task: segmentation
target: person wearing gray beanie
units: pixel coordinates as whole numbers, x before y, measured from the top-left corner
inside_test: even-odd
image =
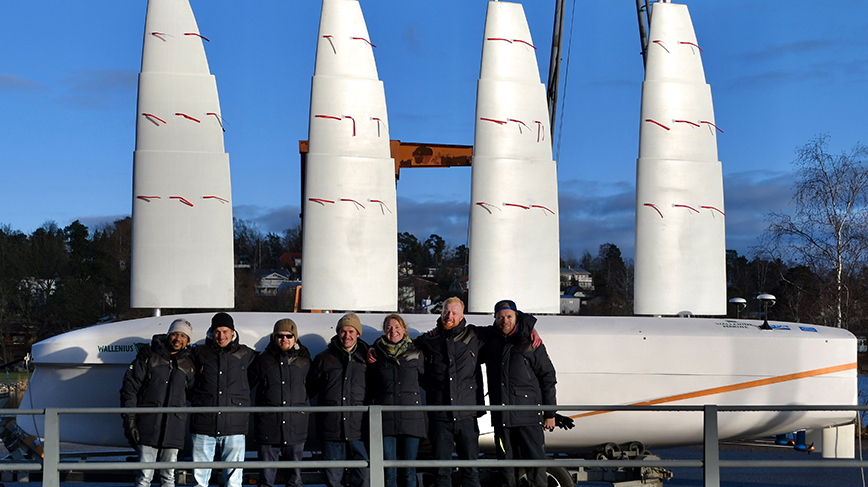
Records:
[[[143,346],[125,374],[120,394],[122,407],[185,407],[187,401],[186,394],[194,385],[195,367],[189,346],[193,327],[186,319],[176,319],[170,326],[167,333],[154,335],[150,344]],[[130,414],[122,414],[124,433],[130,444],[136,449],[140,462],[176,462],[178,451],[185,443],[187,414]],[[141,469],[135,480],[135,487],[150,487],[154,473],[154,469]],[[175,482],[174,469],[161,469],[160,474],[161,487],[173,487]]]

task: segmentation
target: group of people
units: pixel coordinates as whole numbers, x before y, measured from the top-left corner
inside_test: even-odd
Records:
[[[297,326],[291,319],[277,320],[265,351],[258,353],[239,342],[232,316],[221,312],[213,316],[204,344],[191,347],[192,325],[182,318],[172,322],[166,335],[155,335],[150,345],[142,348],[125,375],[121,392],[122,407],[183,407],[189,402],[193,407],[249,407],[254,390],[256,407],[306,407],[314,397],[318,406],[338,407],[315,415],[316,432],[324,460],[368,460],[365,412],[343,410],[340,406],[405,405],[477,406],[483,404],[481,365],[485,363],[491,405],[556,405],[555,370],[535,329],[536,318],[518,310],[514,302],[505,299],[495,304],[493,325],[480,327],[465,323],[463,302],[457,298],[447,298],[435,328],[412,340],[401,315],[389,314],[382,323],[383,334],[370,345],[362,340],[362,324],[355,312],[341,316],[326,350],[313,357],[300,341]],[[477,418],[484,412],[471,410],[417,411],[383,412],[383,459],[415,460],[422,439],[429,438],[433,459],[476,459],[479,455]],[[190,419],[193,462],[213,461],[216,447],[220,448],[222,462],[243,462],[249,414],[223,410],[215,413],[193,413]],[[184,443],[187,420],[185,413],[123,414],[124,433],[143,462],[174,462]],[[554,410],[492,412],[497,458],[541,459],[545,457],[544,431],[555,428]],[[296,411],[254,413],[254,437],[260,461],[301,460],[308,433],[308,413]],[[327,468],[324,472],[328,486],[363,487],[369,487],[369,469]],[[416,487],[415,468],[386,468],[386,487]],[[461,468],[461,486],[479,487],[479,476],[476,467]],[[544,467],[527,469],[531,486],[547,486]],[[223,470],[226,487],[241,487],[241,468]],[[452,486],[452,467],[437,468],[435,486]],[[208,487],[211,469],[194,469],[195,487]],[[259,476],[259,486],[273,487],[277,470],[269,467]],[[136,487],[149,487],[155,471],[142,469],[136,479]],[[516,485],[515,468],[500,469],[501,485]],[[286,486],[302,486],[300,468],[288,469]],[[174,487],[174,470],[160,470],[160,487]]]

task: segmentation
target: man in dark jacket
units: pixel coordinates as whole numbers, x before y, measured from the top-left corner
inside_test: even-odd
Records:
[[[535,348],[529,334],[537,319],[531,315],[520,312],[513,301],[505,300],[495,304],[495,326],[500,332],[485,343],[480,354],[480,361],[486,365],[490,403],[494,405],[534,406],[541,405],[556,405],[556,372],[543,344]],[[555,426],[555,411],[493,411],[492,418],[498,459],[545,459],[545,445],[544,430],[552,431]],[[544,467],[526,468],[530,487],[546,487],[548,483]],[[512,487],[516,485],[515,468],[505,468],[501,470],[502,478],[501,485]]]
[[[275,323],[270,342],[266,348],[254,361],[249,373],[250,385],[255,388],[256,406],[291,407],[308,406],[309,402],[306,390],[306,377],[309,371],[311,362],[308,349],[298,341],[297,325],[290,319],[281,319]],[[258,413],[254,415],[254,437],[258,445],[259,459],[263,461],[276,461],[282,456],[284,461],[301,461],[308,430],[308,415],[302,412]],[[273,487],[277,469],[267,468],[262,470],[258,485],[264,487]],[[301,468],[289,469],[286,485],[290,487],[302,487]]]
[[[154,335],[151,344],[141,348],[125,374],[120,394],[122,407],[182,407],[186,405],[186,391],[193,385],[194,367],[189,348],[193,328],[187,320],[177,319],[170,326],[167,334]],[[123,414],[125,436],[136,449],[141,462],[176,462],[178,452],[184,445],[187,414],[170,413],[166,414]],[[143,469],[138,474],[135,483],[136,487],[149,487],[154,473],[153,469]],[[174,469],[160,470],[160,487],[175,487]]]
[[[193,348],[193,356],[196,368],[196,381],[191,396],[191,402],[193,407],[245,407],[250,405],[250,389],[248,379],[248,370],[256,355],[252,349],[239,343],[232,317],[225,312],[213,315],[205,344]],[[191,428],[193,447],[193,462],[208,462],[213,461],[216,447],[220,446],[222,461],[239,462],[244,461],[245,447],[245,435],[248,429],[248,414],[223,412],[191,414]],[[223,478],[227,487],[241,487],[243,469],[223,469]],[[207,487],[212,469],[194,469],[195,487]]]
[[[423,353],[425,363],[421,386],[425,389],[427,405],[483,405],[482,380],[478,365],[478,354],[492,327],[480,328],[467,324],[464,318],[464,304],[458,297],[453,297],[445,300],[435,333],[425,333],[416,339],[415,344]],[[477,415],[475,411],[438,411],[429,413],[429,439],[432,445],[432,457],[437,460],[451,460],[453,446],[460,460],[475,460],[479,456]],[[462,487],[479,487],[479,480],[477,468],[462,468]],[[436,487],[451,487],[451,467],[437,468]]]
[[[337,334],[332,338],[326,350],[315,356],[307,381],[309,397],[317,396],[319,406],[363,406],[366,395],[366,360],[368,345],[360,339],[362,333],[361,322],[356,314],[349,313],[340,318],[336,327]],[[363,412],[337,412],[317,413],[316,421],[318,438],[323,442],[323,457],[327,460],[369,460],[362,437]],[[367,487],[369,483],[369,471],[365,469],[348,469],[347,475],[349,487]],[[331,487],[342,486],[343,468],[330,468],[325,470],[327,485]]]

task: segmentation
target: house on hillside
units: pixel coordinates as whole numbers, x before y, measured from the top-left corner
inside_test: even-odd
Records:
[[[280,268],[289,270],[291,277],[297,279],[301,277],[302,253],[300,252],[286,252],[279,259]]]
[[[285,269],[270,269],[257,271],[255,278],[255,296],[276,296],[281,285],[291,281],[290,271]]]
[[[560,286],[561,290],[560,309],[560,314],[579,314],[582,305],[585,304],[594,297],[594,287],[591,273],[581,268],[573,268],[567,267],[560,270]]]
[[[592,293],[594,290],[593,280],[589,271],[581,268],[575,268],[568,267],[560,269],[560,274],[561,290],[563,291],[571,287],[575,286],[584,290]]]

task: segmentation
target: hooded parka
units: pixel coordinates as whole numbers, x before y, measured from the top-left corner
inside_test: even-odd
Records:
[[[194,347],[192,353],[196,369],[196,382],[191,395],[191,403],[193,407],[223,407],[230,406],[241,407],[250,406],[250,388],[248,380],[248,371],[257,353],[245,345],[239,344],[237,332],[234,338],[225,348],[220,348],[209,334],[204,345]],[[214,436],[228,436],[248,433],[248,413],[192,413],[190,433]]]
[[[153,335],[151,344],[143,346],[125,374],[120,392],[121,407],[184,407],[186,403],[186,391],[194,385],[194,366],[189,347],[179,351],[174,356],[166,334]],[[168,413],[166,414],[123,414],[124,418],[134,418],[140,435],[140,444],[158,448],[183,448],[186,431],[187,413]]]
[[[495,405],[556,405],[556,378],[555,369],[543,344],[534,350],[530,334],[537,318],[517,311],[516,329],[512,335],[505,336],[499,332],[486,343],[481,352],[481,361],[486,364],[490,404]],[[492,411],[492,424],[496,426],[511,427],[537,425],[542,425],[545,418],[554,417],[554,411]]]
[[[331,340],[326,350],[320,353],[314,358],[307,380],[309,398],[317,397],[317,406],[357,406],[364,405],[366,396],[366,357],[369,346],[359,338],[353,352],[346,352],[336,334]],[[316,413],[316,424],[319,437],[324,441],[352,441],[362,439],[363,412],[329,412],[325,413]]]
[[[310,353],[304,345],[296,342],[296,346],[286,351],[281,350],[272,336],[271,341],[264,351],[254,361],[249,373],[250,385],[256,389],[255,396],[256,406],[282,406],[293,407],[310,406],[306,390],[306,378],[311,366]],[[309,414],[302,412],[277,412],[275,413],[255,413],[254,418],[254,438],[259,444],[278,445],[291,445],[305,442],[307,437]]]

